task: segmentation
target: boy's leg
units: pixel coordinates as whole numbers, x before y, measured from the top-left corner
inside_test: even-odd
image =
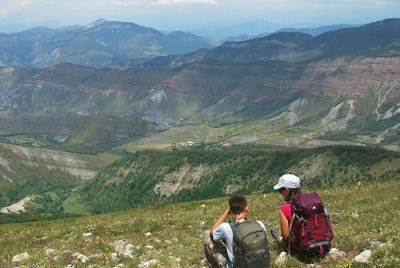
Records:
[[[206,231],[204,234],[203,241],[205,250],[205,254],[207,261],[207,267],[225,267],[226,264],[228,259],[227,255],[226,248],[222,243],[218,242],[213,242],[210,237],[209,232],[210,231]]]

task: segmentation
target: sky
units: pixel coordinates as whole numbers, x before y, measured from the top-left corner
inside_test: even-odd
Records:
[[[100,18],[112,21],[118,21],[131,22],[161,30],[183,30],[188,31],[196,29],[214,29],[233,25],[241,22],[263,20],[283,26],[318,26],[345,23],[350,24],[363,24],[387,18],[400,18],[400,0],[85,0],[0,0],[0,32],[10,33],[40,26],[55,28],[79,24],[86,25]]]

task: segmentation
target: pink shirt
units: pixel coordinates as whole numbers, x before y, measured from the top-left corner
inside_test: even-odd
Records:
[[[292,220],[292,204],[288,202],[286,202],[286,203],[280,206],[280,209],[284,215],[287,219],[289,224],[289,226]],[[292,236],[290,243],[294,250],[298,252],[302,251],[302,249],[298,244],[294,236]]]
[[[286,203],[280,206],[280,209],[287,219],[289,223],[291,222],[292,218],[292,207],[291,203],[286,202]]]

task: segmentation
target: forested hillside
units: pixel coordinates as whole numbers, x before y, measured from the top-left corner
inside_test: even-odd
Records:
[[[302,185],[307,188],[334,188],[370,182],[381,182],[400,178],[400,153],[392,152],[377,148],[357,147],[339,147],[323,147],[315,149],[284,149],[278,150],[262,147],[242,147],[219,150],[204,150],[198,149],[170,151],[148,151],[134,153],[119,161],[113,163],[74,193],[79,205],[85,204],[89,211],[96,213],[167,202],[188,201],[220,197],[236,193],[245,194],[270,192],[278,177],[285,173],[294,173],[302,178]]]

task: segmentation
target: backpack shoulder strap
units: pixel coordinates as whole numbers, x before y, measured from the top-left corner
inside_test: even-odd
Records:
[[[288,240],[289,238],[288,245],[288,253],[290,256],[291,252],[291,246],[292,248],[291,243],[292,239],[294,236],[294,234],[292,228],[295,217],[297,216],[293,208],[293,207],[291,208],[292,212],[292,218],[289,224],[289,236]]]

